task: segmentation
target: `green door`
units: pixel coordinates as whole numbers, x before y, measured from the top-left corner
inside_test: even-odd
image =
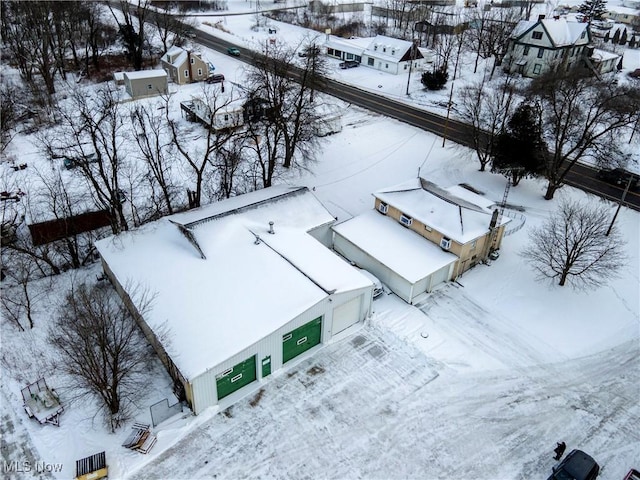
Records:
[[[268,356],[262,359],[262,376],[263,378],[269,376],[271,373],[271,358],[272,357]]]
[[[285,363],[320,343],[321,337],[322,317],[318,317],[310,322],[284,335],[283,336],[283,363]]]
[[[256,380],[256,360],[255,355],[227,370],[216,376],[218,399],[219,400],[225,397]]]

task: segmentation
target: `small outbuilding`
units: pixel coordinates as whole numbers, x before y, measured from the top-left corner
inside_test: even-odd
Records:
[[[134,99],[138,99],[148,97],[159,95],[164,95],[168,94],[168,86],[167,73],[161,69],[156,70],[147,70],[131,72],[123,72],[124,83],[126,92]]]
[[[196,415],[212,406],[224,408],[257,389],[276,371],[314,354],[337,335],[353,331],[371,312],[373,282],[329,249],[331,239],[331,227],[335,219],[306,187],[279,186],[253,192],[159,220],[132,231],[96,242],[104,269],[154,347]],[[145,291],[155,299],[147,309],[143,309]]]

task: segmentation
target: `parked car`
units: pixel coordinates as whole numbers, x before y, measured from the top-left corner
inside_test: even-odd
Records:
[[[354,68],[359,66],[359,62],[355,61],[347,61],[340,63],[339,66],[342,69]]]
[[[574,449],[555,467],[553,467],[553,473],[547,480],[594,480],[598,476],[600,468],[597,462],[591,456],[580,450]]]
[[[211,74],[206,80],[206,82],[210,84],[215,83],[219,83],[224,82],[225,78],[223,74]]]
[[[602,169],[597,172],[597,178],[607,183],[619,186],[623,188],[626,187],[628,181],[631,177],[630,189],[635,190],[640,188],[640,176],[619,167],[612,169]]]
[[[228,47],[227,50],[227,54],[229,55],[238,57],[241,53],[239,49],[235,47]]]
[[[374,275],[368,271],[363,269],[359,269],[360,273],[361,273],[372,281],[374,285],[373,298],[377,298],[384,293],[383,287],[381,281]]]

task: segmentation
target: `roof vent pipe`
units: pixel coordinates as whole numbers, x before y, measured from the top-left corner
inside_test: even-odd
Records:
[[[273,221],[269,221],[269,228],[268,233],[270,234],[274,234],[275,232],[273,226],[274,226],[274,222]]]
[[[255,235],[255,239],[254,243],[255,245],[259,245],[261,240],[259,235]]]

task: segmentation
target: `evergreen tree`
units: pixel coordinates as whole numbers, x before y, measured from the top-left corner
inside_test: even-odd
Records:
[[[443,68],[435,69],[431,72],[427,72],[423,73],[421,79],[421,83],[429,90],[438,90],[443,89],[448,79],[448,73],[445,67],[441,67]]]
[[[605,36],[604,38],[604,42],[606,43],[610,41],[610,33],[611,32],[607,31]]]
[[[629,47],[631,48],[635,48],[637,44],[636,37],[635,35],[632,35],[631,39],[629,43]]]
[[[612,43],[614,44],[618,44],[620,39],[620,32],[619,28],[617,28],[613,36]]]
[[[623,32],[619,41],[619,44],[623,46],[626,45],[627,41],[627,29],[625,28]]]
[[[621,56],[618,63],[616,68],[617,68],[618,71],[622,70],[623,66],[623,56]]]
[[[607,5],[607,0],[585,0],[585,2],[579,6],[578,11],[586,17],[588,22],[595,20],[603,20],[604,16],[607,12],[606,3]]]
[[[539,111],[534,105],[523,102],[516,109],[509,121],[506,129],[501,132],[496,141],[492,166],[492,172],[498,172],[509,178],[515,187],[522,178],[538,176],[544,169],[544,159],[546,148],[542,135]]]

